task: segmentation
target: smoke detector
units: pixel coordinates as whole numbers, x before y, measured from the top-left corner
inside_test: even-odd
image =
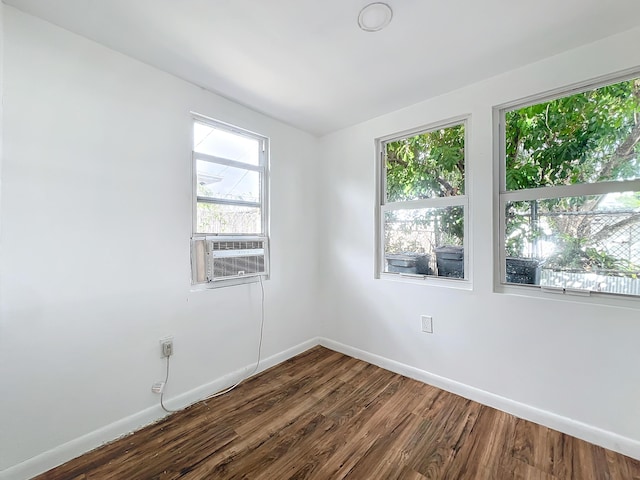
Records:
[[[358,16],[358,25],[363,31],[370,32],[376,32],[381,30],[387,26],[393,17],[393,12],[391,8],[388,4],[380,2],[376,2],[367,5],[361,10]]]

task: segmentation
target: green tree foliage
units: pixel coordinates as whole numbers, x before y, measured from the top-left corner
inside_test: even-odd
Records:
[[[627,180],[640,178],[639,146],[640,134],[640,80],[631,80],[512,111],[506,113],[506,190],[514,190],[550,186]],[[507,208],[507,250],[510,255],[521,255],[523,244],[534,241],[539,232],[536,228],[537,215],[560,211],[586,214],[569,217],[549,217],[549,221],[557,235],[559,251],[546,263],[551,266],[589,270],[593,267],[613,268],[612,257],[596,247],[618,231],[640,221],[640,214],[633,214],[617,222],[597,228],[589,212],[596,212],[605,196],[590,196],[545,200],[529,203],[528,208],[522,208],[522,203],[514,203]],[[627,269],[630,263],[620,259],[617,267]]]
[[[596,182],[610,180],[636,179],[640,176],[637,147],[640,136],[640,80],[632,80],[508,112],[505,119],[506,141],[506,190],[513,190],[546,186]]]
[[[505,120],[506,190],[516,190],[552,186],[634,179],[640,179],[640,78],[507,112]],[[386,151],[386,193],[388,202],[458,195],[464,193],[464,125],[459,125],[388,143]],[[522,256],[524,244],[531,244],[540,233],[536,228],[536,216],[551,212],[594,212],[601,205],[603,195],[527,202],[513,202],[507,208],[507,255]],[[574,258],[584,258],[583,264],[612,266],[611,258],[599,262],[592,260],[603,253],[593,247],[620,229],[640,221],[640,212],[595,232],[592,219],[587,215],[574,215],[571,220],[556,221],[549,217],[558,236],[558,245],[570,245],[565,250],[575,252]],[[441,223],[448,228],[447,235],[462,239],[461,215],[447,217],[446,211]],[[638,209],[638,192],[622,200],[631,209]],[[574,260],[558,255],[568,265]],[[567,242],[567,238],[579,238],[578,242]]]
[[[456,125],[388,143],[386,145],[387,201],[391,202],[458,195],[464,194],[464,125]]]
[[[420,134],[386,144],[387,201],[392,202],[452,196],[464,194],[464,176],[465,162],[464,143],[465,137],[463,124]],[[404,213],[404,217],[412,217],[403,227],[407,235],[418,225],[435,225],[435,243],[432,247],[448,244],[462,244],[464,228],[462,211],[460,207],[447,207],[442,209],[416,210]],[[400,247],[403,251],[408,248]]]

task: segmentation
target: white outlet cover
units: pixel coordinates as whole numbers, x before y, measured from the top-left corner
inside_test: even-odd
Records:
[[[159,340],[160,348],[160,358],[167,358],[164,354],[163,345],[165,342],[171,342],[173,346],[174,339],[173,336],[167,336],[165,337],[164,337]],[[173,353],[173,348],[172,351]]]
[[[421,327],[423,332],[428,333],[433,333],[433,320],[432,316],[422,315],[421,318]]]
[[[165,382],[161,381],[153,384],[151,389],[153,393],[160,394],[163,392],[165,386]]]

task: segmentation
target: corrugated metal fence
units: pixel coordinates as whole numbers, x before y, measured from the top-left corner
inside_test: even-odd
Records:
[[[555,271],[551,269],[541,268],[540,284],[544,286],[559,286],[567,288],[573,288],[612,293],[631,295],[640,295],[640,278],[635,278],[622,276],[606,275],[595,273],[569,272]]]

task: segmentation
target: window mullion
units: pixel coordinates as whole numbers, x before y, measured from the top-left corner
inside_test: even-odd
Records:
[[[609,193],[635,191],[640,191],[640,180],[631,180],[627,181],[618,181],[564,185],[542,187],[510,191],[501,193],[501,197],[508,201],[521,201],[583,196],[594,195],[603,195]]]
[[[197,196],[197,203],[203,203],[225,205],[242,206],[260,208],[262,204],[259,202],[254,202],[238,200],[234,200],[215,198]]]
[[[202,153],[194,152],[193,154],[194,160],[199,160],[222,165],[229,166],[241,169],[255,171],[262,173],[266,170],[264,165],[253,165],[239,161],[229,159],[222,157],[214,156]]]
[[[381,206],[383,212],[390,211],[410,209],[431,208],[439,208],[451,206],[465,206],[467,203],[467,199],[466,195],[459,195],[461,196],[439,197],[426,199],[414,200],[399,202],[393,202],[385,204]]]

